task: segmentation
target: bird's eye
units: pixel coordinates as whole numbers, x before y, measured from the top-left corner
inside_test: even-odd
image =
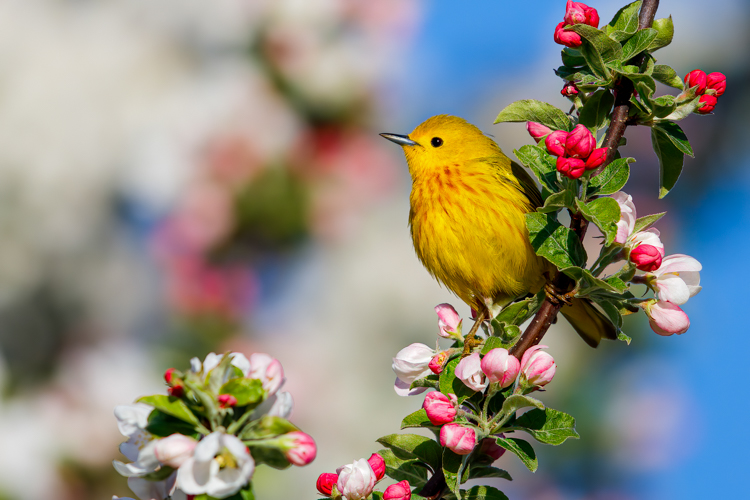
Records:
[[[437,137],[433,137],[431,140],[431,145],[436,148],[439,147],[443,144],[443,140],[441,138]]]

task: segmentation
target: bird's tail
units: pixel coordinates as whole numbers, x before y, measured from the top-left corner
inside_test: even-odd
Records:
[[[617,339],[617,333],[616,328],[606,316],[593,306],[591,302],[585,299],[574,299],[571,306],[566,305],[562,307],[561,312],[586,343],[593,347],[597,347],[601,339],[604,338],[613,340]]]

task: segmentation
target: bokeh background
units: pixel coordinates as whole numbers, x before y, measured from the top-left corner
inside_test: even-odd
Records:
[[[436,337],[435,303],[452,302],[465,317],[469,310],[430,278],[413,255],[407,228],[409,180],[400,149],[376,136],[378,132],[404,133],[438,112],[461,115],[492,135],[507,153],[530,140],[521,124],[491,125],[498,111],[514,100],[532,97],[566,107],[554,69],[560,62],[551,33],[565,11],[563,0],[538,2],[377,0],[1,0],[0,15],[0,499],[98,499],[131,493],[110,465],[120,443],[112,408],[163,389],[162,372],[211,351],[267,352],[282,361],[296,406],[291,420],[318,440],[319,458],[309,466],[280,472],[261,467],[254,478],[258,499],[314,498],[316,475],[377,451],[376,438],[397,431],[401,417],[419,407],[421,400],[396,397],[390,358],[412,341],[432,344]],[[627,318],[632,344],[607,343],[591,351],[561,322],[544,338],[558,363],[558,376],[542,399],[576,416],[581,439],[556,448],[540,446],[540,470],[534,475],[508,456],[497,465],[510,470],[516,480],[500,485],[513,499],[558,500],[699,499],[742,495],[748,460],[746,357],[748,346],[746,289],[750,218],[750,157],[748,152],[750,4],[743,0],[663,0],[657,17],[674,16],[675,42],[656,56],[683,74],[695,68],[726,73],[729,89],[711,117],[692,116],[682,123],[696,150],[674,192],[657,201],[658,170],[646,129],[630,128],[624,153],[637,158],[629,186],[641,214],[670,211],[659,224],[668,253],[688,253],[703,262],[703,291],[685,306],[693,325],[686,335],[664,338],[650,332],[643,316]],[[606,23],[622,2],[593,1]]]

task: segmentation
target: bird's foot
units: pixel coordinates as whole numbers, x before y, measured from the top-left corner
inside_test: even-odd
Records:
[[[488,312],[486,309],[482,309],[477,315],[473,326],[468,335],[464,339],[464,348],[461,357],[462,359],[470,355],[475,348],[482,344],[482,340],[477,338],[476,337],[476,333],[479,327],[488,317]]]
[[[560,304],[571,306],[572,304],[571,300],[575,297],[577,291],[576,289],[566,292],[561,291],[550,282],[548,281],[544,287],[545,294],[548,299],[555,305],[562,305]]]

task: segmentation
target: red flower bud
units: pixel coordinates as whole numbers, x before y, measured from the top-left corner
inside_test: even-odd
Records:
[[[234,407],[237,403],[237,398],[230,394],[220,394],[217,399],[221,408]]]
[[[584,159],[590,156],[596,145],[596,141],[593,135],[589,129],[583,125],[579,124],[568,134],[565,146],[565,150],[566,156],[573,158],[579,158]]]
[[[688,73],[685,78],[685,88],[691,88],[697,86],[696,91],[697,95],[702,95],[706,88],[707,78],[706,73],[701,70],[697,69]]]
[[[391,485],[384,491],[383,496],[384,500],[411,500],[411,486],[407,480],[402,481]]]
[[[707,89],[711,89],[716,91],[715,96],[718,97],[724,94],[726,87],[726,76],[719,72],[715,72],[707,75],[706,84]]]
[[[573,180],[581,177],[585,170],[585,165],[584,161],[576,158],[570,158],[560,157],[557,159],[556,166],[557,170]]]
[[[446,363],[449,357],[449,351],[442,351],[432,358],[428,365],[429,369],[435,374],[439,375],[443,370]]]
[[[585,164],[585,168],[588,170],[594,169],[598,167],[603,163],[606,158],[608,148],[598,148],[593,150],[590,156],[586,159]]]
[[[319,492],[324,495],[329,496],[332,494],[332,489],[336,484],[338,480],[338,475],[334,473],[322,473],[319,477],[316,483],[316,487]]]
[[[630,252],[630,259],[636,266],[640,270],[648,272],[654,271],[660,267],[662,263],[662,254],[656,246],[645,244],[641,244]]]
[[[571,97],[578,94],[580,92],[575,84],[571,82],[566,82],[568,83],[565,83],[561,91],[561,95],[565,97]]]
[[[587,24],[596,28],[598,28],[599,22],[600,21],[598,13],[595,9],[583,3],[577,2],[573,2],[569,0],[566,6],[566,11],[564,19],[565,23],[570,25],[579,24]]]
[[[551,133],[546,137],[545,142],[546,147],[549,152],[553,155],[561,157],[565,155],[565,150],[568,133],[562,130],[558,130]]]
[[[176,371],[176,369],[174,368],[170,368],[166,370],[164,374],[164,378],[167,383],[171,383],[173,378]]]
[[[554,41],[559,44],[564,45],[571,48],[576,48],[582,45],[582,40],[580,36],[576,32],[569,30],[565,30],[564,27],[566,24],[565,22],[561,22],[556,26],[554,33]]]
[[[699,102],[704,103],[703,106],[696,110],[697,113],[702,114],[707,114],[712,112],[717,104],[717,100],[716,96],[715,96],[705,94],[700,97]]]
[[[455,418],[457,414],[457,410],[456,406],[457,400],[455,395],[446,395],[440,392],[429,392],[425,398],[423,406],[431,423],[437,426],[452,422]]]
[[[385,468],[386,468],[384,460],[382,456],[374,452],[367,461],[372,469],[377,481],[383,478],[385,474]]]
[[[551,133],[552,131],[550,128],[540,123],[534,122],[527,122],[527,130],[532,137],[537,143],[545,136]]]
[[[173,385],[175,386],[168,387],[167,391],[170,396],[177,397],[182,397],[184,394],[184,387],[181,385]]]

